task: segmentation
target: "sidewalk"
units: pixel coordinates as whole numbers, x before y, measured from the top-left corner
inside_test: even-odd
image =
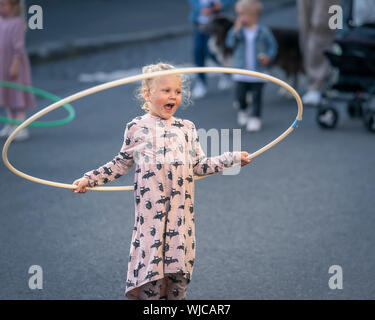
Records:
[[[156,1],[142,0],[133,1],[127,0],[83,0],[79,1],[69,0],[60,1],[40,0],[36,2],[27,0],[26,5],[38,4],[43,8],[44,30],[29,30],[27,34],[27,49],[32,63],[56,59],[136,42],[185,35],[191,33],[191,25],[188,19],[190,8],[188,0],[160,0]],[[295,5],[295,0],[263,0],[266,15],[287,6]]]

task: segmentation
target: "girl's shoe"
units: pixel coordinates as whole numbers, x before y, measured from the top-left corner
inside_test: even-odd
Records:
[[[6,124],[0,131],[0,138],[7,138],[9,135],[10,127],[12,127],[8,124]]]
[[[237,121],[239,126],[245,126],[247,124],[248,120],[248,115],[246,111],[240,111],[238,112]]]
[[[320,102],[322,98],[322,94],[318,91],[314,91],[312,90],[305,93],[302,98],[302,102],[307,105],[313,106],[317,106]]]
[[[247,123],[246,130],[249,132],[255,132],[260,130],[262,124],[260,118],[254,117],[250,117]]]
[[[29,138],[30,135],[29,132],[28,128],[23,129],[21,132],[20,131],[17,135],[14,140],[15,141],[23,141]]]
[[[24,128],[21,132],[20,131],[14,139],[14,141],[22,141],[28,139],[30,135],[29,132],[28,128]],[[18,126],[16,125],[10,125],[9,129],[8,130],[8,136],[10,136]]]
[[[221,90],[226,90],[230,88],[231,88],[232,84],[231,78],[230,80],[224,73],[222,76],[220,76],[218,83],[218,89]]]
[[[204,97],[207,93],[207,89],[205,85],[202,81],[198,80],[195,85],[192,91],[192,95],[194,99],[199,99]]]

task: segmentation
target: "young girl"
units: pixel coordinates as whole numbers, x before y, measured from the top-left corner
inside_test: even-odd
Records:
[[[26,53],[24,44],[25,36],[25,24],[21,8],[20,0],[0,0],[0,81],[6,81],[13,82],[27,86],[31,86],[30,66],[28,57]],[[4,87],[0,86],[0,106],[6,108],[8,119],[25,120],[26,115],[26,111],[35,107],[35,100],[33,94],[14,89]],[[11,134],[17,126],[6,124],[0,132],[0,137],[5,138]],[[16,136],[15,140],[23,140],[28,138],[29,135],[27,127]]]
[[[275,57],[277,53],[277,43],[271,32],[267,27],[258,24],[259,16],[262,10],[262,3],[258,0],[239,0],[236,4],[237,19],[234,26],[229,31],[226,40],[226,46],[234,49],[233,62],[235,68],[246,69],[254,71],[263,72],[269,64]],[[263,80],[259,78],[235,74],[233,78],[236,82],[236,100],[239,102],[240,108],[238,115],[238,124],[241,126],[246,125],[247,131],[257,131],[261,129],[261,120],[262,92],[264,84]],[[248,116],[246,96],[247,92],[251,92],[253,96],[253,105],[252,116]]]
[[[191,279],[195,258],[194,207],[194,175],[204,175],[222,171],[225,167],[229,167],[240,160],[242,166],[250,162],[247,152],[226,152],[219,156],[207,158],[200,146],[195,125],[190,121],[173,116],[181,103],[184,78],[180,75],[169,75],[142,81],[142,93],[145,100],[143,108],[147,112],[126,124],[122,148],[116,157],[111,161],[97,169],[85,173],[83,177],[73,182],[77,187],[75,193],[86,192],[86,187],[92,187],[107,183],[129,172],[134,162],[136,163],[134,182],[135,220],[129,256],[125,296],[131,299],[159,299],[163,297],[170,299],[185,299],[186,288]],[[143,73],[174,69],[171,65],[161,63],[154,65],[143,67]]]

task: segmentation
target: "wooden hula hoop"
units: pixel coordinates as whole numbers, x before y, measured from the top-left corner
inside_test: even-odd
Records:
[[[12,172],[25,179],[38,183],[61,188],[72,189],[77,189],[76,185],[55,182],[34,177],[24,173],[18,170],[10,164],[7,155],[8,148],[18,133],[28,126],[28,125],[44,115],[64,105],[81,98],[110,88],[150,78],[169,75],[192,73],[217,73],[240,74],[261,78],[277,84],[289,91],[295,97],[298,107],[298,112],[296,118],[290,127],[278,137],[263,147],[248,156],[249,159],[255,158],[275,145],[287,137],[298,125],[302,121],[303,107],[301,99],[297,92],[291,86],[279,79],[269,75],[257,72],[242,69],[217,67],[197,67],[195,68],[180,68],[137,75],[112,81],[86,89],[65,98],[44,108],[27,119],[15,129],[13,133],[9,136],[4,145],[2,153],[2,157],[5,164]],[[100,187],[87,187],[88,190],[105,191],[113,191],[134,190],[134,186],[126,186]],[[214,174],[210,174],[205,176],[195,176],[194,179],[197,180]]]

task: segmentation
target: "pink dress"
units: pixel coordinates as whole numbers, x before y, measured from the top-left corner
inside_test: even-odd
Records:
[[[173,117],[167,120],[147,113],[135,118],[126,125],[123,144],[120,151],[113,160],[95,170],[90,171],[84,174],[89,180],[89,186],[95,186],[103,184],[118,178],[128,172],[136,162],[134,182],[135,220],[132,236],[126,284],[125,296],[131,299],[138,299],[139,287],[148,282],[164,278],[164,273],[180,273],[190,282],[194,265],[196,244],[194,222],[194,175],[204,175],[222,171],[224,167],[231,167],[234,162],[234,152],[227,152],[215,157],[206,157],[199,142],[195,126],[191,121]]]
[[[23,20],[19,17],[8,17],[6,18],[0,17],[0,81],[14,82],[26,86],[31,86],[31,75],[29,59],[25,50],[24,39],[25,41],[25,29]],[[0,85],[0,106],[3,107],[10,108],[15,111],[24,111],[29,110],[35,107],[35,99],[33,94],[19,90],[7,88]],[[11,65],[15,57],[19,57],[21,59],[21,63],[18,77],[15,79],[11,79],[9,74]]]

